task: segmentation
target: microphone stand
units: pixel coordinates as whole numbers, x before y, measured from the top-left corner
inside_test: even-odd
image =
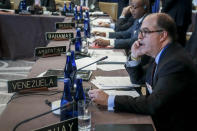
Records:
[[[100,59],[85,66],[78,69],[73,73],[73,78],[72,76],[73,82],[71,87],[71,91],[74,92],[74,82],[77,71],[79,71],[89,66],[99,62],[100,61],[102,61],[108,58],[108,56],[107,56],[100,58]]]
[[[61,109],[65,109],[69,106],[74,104],[76,102],[72,101],[74,102],[70,102],[67,104],[54,109],[43,113],[35,116],[22,121],[16,125],[13,129],[13,131],[17,131],[15,130],[21,125],[32,120],[43,116],[48,114],[52,112],[60,109],[61,111]]]

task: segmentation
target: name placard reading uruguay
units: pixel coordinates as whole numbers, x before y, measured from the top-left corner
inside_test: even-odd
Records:
[[[78,131],[78,119],[76,118],[71,118],[73,119],[66,120],[52,125],[38,129],[37,129],[33,131]]]
[[[40,88],[45,87],[49,88],[50,87],[57,87],[57,76],[49,76],[47,77],[40,77],[36,78],[24,79],[16,80],[8,81],[8,93],[16,92],[27,89]]]
[[[63,53],[67,52],[66,51],[66,46],[57,46],[55,47],[41,47],[35,48],[35,56],[40,57],[44,57],[56,55]]]
[[[46,34],[46,40],[57,40],[55,41],[67,40],[71,39],[75,36],[74,35],[72,32],[66,33],[51,32],[50,32],[46,32],[45,36]]]
[[[75,23],[62,23],[58,22],[55,24],[57,30],[58,29],[70,29],[75,28]]]

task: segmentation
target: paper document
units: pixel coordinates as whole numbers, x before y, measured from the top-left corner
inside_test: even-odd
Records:
[[[96,56],[94,57],[99,56],[107,56],[105,55],[110,56],[125,56],[123,52],[110,50],[104,49],[94,50],[96,49],[88,49],[88,53],[92,54],[90,55],[92,56]]]
[[[105,14],[103,12],[99,11],[95,11],[93,12],[89,12],[90,15],[100,15]]]
[[[124,64],[100,64],[96,66],[98,67],[96,68],[98,68],[104,71],[109,71],[118,70],[125,69]]]
[[[110,40],[110,38],[103,37],[99,36],[95,36],[95,37],[88,38],[87,41],[91,44],[93,44],[95,40],[100,38],[104,40]],[[91,46],[91,45],[90,44],[90,46]]]
[[[111,23],[111,19],[107,18],[100,18],[96,19],[92,21],[92,25],[97,26],[99,25],[99,22]]]
[[[109,95],[125,95],[129,96],[136,97],[140,96],[138,92],[136,91],[124,91],[110,90],[105,90],[103,91]]]
[[[91,33],[95,31],[104,32],[114,32],[114,29],[102,27],[92,27],[91,32]]]
[[[139,85],[133,84],[131,82],[129,77],[107,77],[97,76],[99,77],[94,77],[96,78],[91,81],[91,82],[100,89],[116,89],[125,88],[136,87],[140,87]]]
[[[92,63],[96,61],[97,59],[98,61],[98,58],[94,58],[86,57],[85,58],[77,59],[76,61],[77,69],[78,69]],[[83,69],[84,70],[96,70],[97,68],[96,67],[96,63]]]

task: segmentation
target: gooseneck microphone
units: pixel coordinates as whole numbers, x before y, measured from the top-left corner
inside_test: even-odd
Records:
[[[75,72],[79,71],[87,67],[100,61],[102,61],[108,58],[108,56],[104,56],[106,57],[103,57],[98,60],[87,65],[76,70]]]
[[[103,57],[98,60],[87,65],[78,69],[75,71],[74,71],[72,79],[74,81],[75,77],[77,72],[89,66],[104,60],[108,58],[108,56],[104,56],[106,57]],[[71,90],[74,90],[74,83],[75,82],[73,82]]]
[[[22,121],[16,125],[13,129],[13,131],[17,131],[15,130],[21,125],[32,120],[43,116],[48,114],[52,112],[60,109],[60,110],[64,109],[63,110],[67,109],[67,108],[75,103],[75,101],[74,101],[67,103],[67,104],[54,109],[43,113],[35,116]]]

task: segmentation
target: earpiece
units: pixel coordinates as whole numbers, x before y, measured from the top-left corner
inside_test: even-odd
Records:
[[[144,8],[145,11],[147,8],[147,6],[145,4],[143,8]]]

